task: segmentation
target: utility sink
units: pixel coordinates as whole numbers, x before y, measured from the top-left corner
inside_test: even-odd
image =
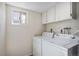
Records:
[[[74,35],[62,34],[58,34],[58,36],[55,36],[53,39],[52,36],[54,34],[50,34],[50,36],[48,33],[44,33],[44,34],[48,34],[47,35],[43,37],[43,38],[51,43],[53,43],[57,45],[63,46],[70,45],[74,45],[79,43],[79,37],[73,36]],[[73,39],[73,37],[74,37],[74,38]]]
[[[55,44],[63,46],[68,44],[76,42],[76,43],[79,42],[75,39],[67,38],[62,37],[64,38],[60,37],[55,37],[57,38],[53,38],[49,40],[48,41]]]

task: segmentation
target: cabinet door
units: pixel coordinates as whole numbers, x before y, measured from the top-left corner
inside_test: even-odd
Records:
[[[33,55],[36,56],[41,56],[41,39],[33,39]]]
[[[47,23],[54,22],[56,21],[56,7],[54,6],[48,10],[47,13]]]
[[[71,3],[69,2],[60,2],[62,3],[57,3],[56,8],[56,19],[57,21],[64,20],[71,19],[71,15],[70,17],[71,11]]]
[[[45,40],[43,40],[42,43],[42,55],[45,56],[67,56],[67,51],[63,49],[60,48],[60,46],[58,47],[54,45],[54,44],[49,42]]]
[[[47,12],[46,11],[42,13],[42,24],[46,24],[47,22]]]

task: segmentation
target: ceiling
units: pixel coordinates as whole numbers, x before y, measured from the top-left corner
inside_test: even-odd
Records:
[[[46,10],[52,6],[56,4],[56,2],[10,2],[6,3],[8,4],[19,7],[31,10],[38,12],[42,12]]]

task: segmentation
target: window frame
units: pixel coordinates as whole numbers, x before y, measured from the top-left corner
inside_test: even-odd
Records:
[[[11,24],[14,25],[19,25],[28,24],[28,11],[22,12],[24,11],[18,11],[15,10],[11,11]],[[13,23],[13,21],[12,17],[13,19],[12,15],[13,17],[12,13],[13,13],[16,12],[20,14],[19,17],[20,23],[16,24],[17,23]],[[23,14],[25,14],[25,23],[21,23],[23,22],[21,18],[22,13]]]

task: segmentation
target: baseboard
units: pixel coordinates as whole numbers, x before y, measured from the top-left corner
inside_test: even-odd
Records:
[[[31,53],[29,53],[25,55],[23,56],[33,56],[33,54]]]

